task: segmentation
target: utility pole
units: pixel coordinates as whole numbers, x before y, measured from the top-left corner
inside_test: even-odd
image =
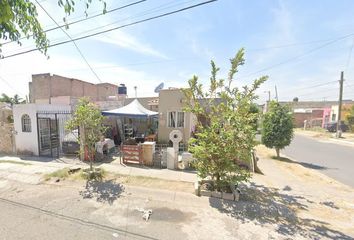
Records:
[[[266,103],[266,111],[264,112],[268,112],[269,108],[269,106],[271,98],[271,92],[269,89],[268,91],[264,91],[264,93],[268,93],[268,101]]]
[[[342,100],[343,92],[344,73],[342,70],[341,75],[341,77],[339,81],[340,85],[339,94],[338,111],[338,116],[336,136],[338,138],[342,137],[341,136],[342,131],[340,127],[341,117]]]
[[[275,89],[276,99],[278,103],[278,97],[277,86],[275,84]]]

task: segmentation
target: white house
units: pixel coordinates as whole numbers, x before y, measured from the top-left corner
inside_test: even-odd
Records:
[[[39,104],[21,104],[19,105],[14,105],[13,110],[15,137],[16,149],[18,154],[42,156],[59,156],[61,149],[61,142],[65,135],[65,124],[68,119],[70,119],[71,113],[71,105]]]

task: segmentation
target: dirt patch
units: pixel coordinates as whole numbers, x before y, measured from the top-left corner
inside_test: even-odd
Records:
[[[115,178],[125,184],[135,186],[154,188],[161,189],[177,191],[193,193],[194,192],[194,188],[193,183],[181,181],[177,181],[161,179],[157,178],[141,176],[118,175],[114,174],[110,174],[109,173],[108,178]]]
[[[151,216],[151,220],[161,221],[165,221],[177,223],[181,223],[188,220],[189,219],[191,219],[195,214],[191,212],[183,212],[177,209],[173,209],[165,207],[161,207],[163,208],[157,208],[153,209],[153,215]]]

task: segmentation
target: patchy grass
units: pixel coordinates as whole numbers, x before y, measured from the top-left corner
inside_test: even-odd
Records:
[[[0,163],[8,163],[22,165],[28,166],[29,165],[33,165],[30,163],[24,162],[12,160],[0,160]]]
[[[102,168],[100,168],[101,173],[101,177],[97,178],[98,181],[105,180],[114,180],[117,182],[128,185],[135,186],[151,188],[180,191],[185,192],[189,192],[194,193],[194,187],[193,183],[181,181],[169,180],[161,179],[153,177],[141,176],[133,176],[108,172]],[[51,173],[44,176],[45,181],[48,181],[53,178],[58,178],[64,180],[66,179],[76,181],[88,181],[87,169],[81,169],[74,173],[70,174],[69,168],[64,168]]]
[[[57,178],[64,179],[69,177],[69,168],[63,168],[48,174],[47,175],[46,173],[44,177],[46,181],[50,180],[52,178]]]

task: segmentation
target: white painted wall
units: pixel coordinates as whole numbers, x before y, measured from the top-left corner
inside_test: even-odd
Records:
[[[71,105],[64,105],[42,104],[20,104],[18,105],[14,105],[13,110],[14,124],[14,128],[17,133],[15,137],[16,149],[18,153],[31,153],[34,155],[39,155],[38,148],[38,143],[37,124],[36,113],[39,111],[71,111]],[[23,114],[28,114],[31,119],[31,132],[22,132],[22,127],[21,118]]]

